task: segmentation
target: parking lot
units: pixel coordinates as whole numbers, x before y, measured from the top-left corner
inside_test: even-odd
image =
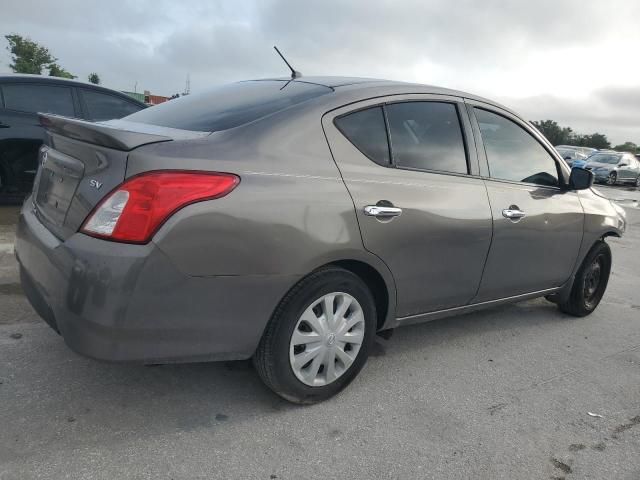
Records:
[[[17,209],[0,208],[0,480],[57,479],[188,479],[425,478],[640,479],[640,228],[639,189],[620,187],[596,187],[608,196],[622,200],[628,211],[628,230],[624,239],[611,239],[614,263],[608,290],[597,312],[586,318],[567,317],[543,298],[397,330],[389,341],[379,340],[367,366],[348,389],[331,400],[311,407],[296,407],[274,396],[260,381],[248,362],[236,362],[148,367],[100,363],[73,354],[58,335],[36,316],[21,292],[12,245]]]

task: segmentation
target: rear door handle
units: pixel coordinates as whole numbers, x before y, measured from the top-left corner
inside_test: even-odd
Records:
[[[507,209],[502,210],[502,215],[506,218],[512,220],[517,220],[522,218],[526,215],[524,211],[520,210],[517,206],[512,206]]]
[[[5,124],[1,122],[0,123],[0,128],[10,128],[10,125]]]
[[[373,205],[369,205],[364,207],[364,211],[365,215],[370,216],[374,216],[378,218],[389,218],[399,216],[402,214],[402,208]]]

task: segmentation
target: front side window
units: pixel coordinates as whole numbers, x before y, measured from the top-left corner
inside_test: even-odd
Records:
[[[88,111],[87,113],[89,118],[95,121],[101,121],[105,120],[118,119],[136,112],[144,108],[133,103],[115,96],[85,89],[82,89],[82,96]]]
[[[7,84],[2,86],[5,108],[13,110],[31,113],[50,113],[72,117],[75,116],[73,101],[72,92],[70,87],[50,85],[44,85],[24,83],[25,84]]]
[[[391,104],[386,107],[394,163],[398,166],[419,169],[458,173],[468,173],[466,155],[462,131],[457,111],[457,107],[450,103],[418,101]]]
[[[335,119],[335,124],[345,137],[357,148],[370,159],[379,165],[386,166],[390,165],[389,154],[389,148],[384,116],[381,106],[377,106],[345,115]]]
[[[616,165],[620,162],[621,156],[617,154],[610,154],[604,153],[602,154],[596,154],[589,158],[589,162],[598,163]]]
[[[518,124],[500,115],[478,108],[474,108],[475,113],[480,129],[489,167],[490,177],[499,179],[536,184],[546,186],[559,186],[557,166],[554,159],[534,137]]]

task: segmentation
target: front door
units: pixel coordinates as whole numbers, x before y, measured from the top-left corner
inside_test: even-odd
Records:
[[[473,302],[480,302],[544,290],[560,286],[569,278],[575,264],[582,239],[584,215],[577,193],[563,188],[563,175],[559,161],[545,147],[532,128],[508,113],[477,105],[473,109],[484,149],[480,157],[486,157],[486,184],[493,217],[494,235],[479,291]]]
[[[396,281],[397,295],[397,316],[404,317],[467,304],[476,295],[491,240],[492,224],[486,188],[478,173],[477,158],[472,140],[464,132],[470,132],[468,116],[459,98],[426,96],[378,99],[339,109],[324,116],[323,125],[334,157],[354,202],[365,248],[379,257],[388,265]]]

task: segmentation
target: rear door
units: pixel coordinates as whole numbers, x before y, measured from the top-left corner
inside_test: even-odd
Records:
[[[0,107],[0,195],[6,196],[23,195],[30,192],[37,168],[37,159],[38,151],[45,137],[45,133],[39,122],[37,112],[45,112],[74,117],[77,111],[72,87],[61,85],[51,85],[28,82],[11,82],[0,85],[2,103]]]
[[[534,128],[509,113],[478,102],[470,102],[478,144],[485,147],[479,149],[493,217],[494,234],[481,285],[474,303],[545,290],[562,285],[570,277],[582,240],[584,215],[577,193],[561,188],[564,181],[560,163],[551,153],[552,147],[544,142]]]
[[[379,257],[388,265],[396,281],[398,317],[406,317],[466,304],[476,295],[491,239],[492,223],[485,185],[479,176],[477,159],[472,139],[468,135],[469,119],[459,98],[431,95],[378,98],[327,113],[323,118],[323,125],[334,157],[354,202],[365,248]]]

